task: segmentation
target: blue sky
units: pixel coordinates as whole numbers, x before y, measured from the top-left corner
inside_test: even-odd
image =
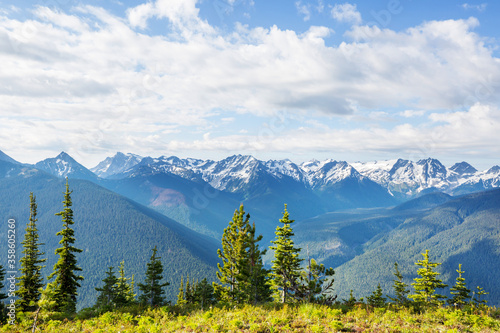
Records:
[[[64,0],[0,1],[0,149],[20,161],[30,163],[53,156],[64,150],[89,168],[118,151],[154,156],[166,155],[219,159],[235,154],[251,154],[262,160],[287,158],[297,162],[330,158],[352,162],[403,158],[415,160],[434,156],[449,166],[464,159],[480,170],[500,163],[500,70],[498,2],[406,0],[337,2],[323,0],[295,1],[224,0],[84,1]]]

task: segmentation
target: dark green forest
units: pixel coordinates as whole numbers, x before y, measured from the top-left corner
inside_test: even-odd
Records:
[[[106,268],[110,266],[118,267],[121,261],[125,260],[125,268],[127,275],[135,275],[136,282],[141,282],[151,250],[151,244],[157,244],[159,253],[165,268],[165,275],[173,285],[179,284],[181,276],[189,275],[201,279],[208,276],[211,280],[216,276],[213,269],[217,260],[217,243],[210,238],[199,234],[154,211],[88,181],[70,180],[75,223],[75,246],[84,251],[77,255],[78,263],[83,270],[84,281],[79,289],[78,308],[87,307],[93,305],[97,296],[94,287],[99,285]],[[0,215],[14,217],[17,222],[17,249],[20,256],[22,247],[20,242],[24,236],[24,230],[29,217],[29,195],[31,191],[37,196],[38,212],[38,225],[40,241],[45,244],[40,248],[46,253],[47,260],[41,274],[48,276],[57,260],[54,250],[59,247],[59,237],[54,236],[62,227],[61,218],[54,215],[62,209],[64,181],[40,172],[28,177],[19,177],[5,178],[1,180],[0,201],[7,204],[0,206]],[[170,289],[166,290],[168,299],[175,298],[177,291]],[[1,237],[7,238],[7,228],[5,224],[1,231]],[[7,252],[7,243],[1,242],[0,251]]]

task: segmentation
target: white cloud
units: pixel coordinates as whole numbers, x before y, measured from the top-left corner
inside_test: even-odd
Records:
[[[404,111],[399,113],[399,115],[406,118],[419,117],[425,115],[426,111],[427,110],[406,110]]]
[[[339,22],[343,22],[355,24],[360,24],[362,21],[361,14],[357,10],[357,6],[349,3],[342,4],[336,4],[332,9],[331,13],[333,18]]]
[[[199,10],[196,6],[197,0],[157,0],[156,2],[157,16],[162,17],[168,18],[171,22],[175,23],[179,23],[181,21],[197,20]]]
[[[144,30],[147,26],[147,21],[154,17],[160,19],[164,18],[168,19],[172,27],[180,31],[183,38],[189,38],[193,32],[213,33],[214,29],[205,21],[200,19],[198,15],[199,10],[196,6],[199,0],[155,0],[157,1],[141,4],[127,10],[128,21],[133,28],[138,27]],[[231,2],[228,6],[233,6]]]
[[[487,3],[483,3],[479,5],[473,5],[466,3],[465,3],[460,6],[466,10],[477,10],[475,11],[483,12],[486,8],[487,7]]]
[[[76,16],[72,15],[68,15],[57,10],[53,10],[47,7],[37,7],[33,12],[35,16],[39,18],[44,21],[52,23],[62,28],[79,32],[83,32],[89,29],[88,25]]]
[[[298,149],[320,149],[320,145],[355,148],[350,140],[362,142],[375,149],[402,149],[416,134],[430,134],[423,129],[407,125],[388,130],[374,129],[329,133],[305,128],[296,139],[278,136],[271,144],[253,143],[250,135],[182,141],[171,134],[205,126],[222,110],[228,119],[243,113],[269,117],[281,111],[311,116],[358,114],[360,110],[383,110],[390,107],[422,111],[467,109],[478,101],[483,105],[497,105],[500,95],[500,61],[473,30],[479,23],[476,19],[463,20],[431,21],[404,31],[356,26],[346,35],[353,40],[336,46],[325,44],[325,38],[333,32],[325,27],[313,27],[301,34],[274,26],[268,29],[239,26],[230,34],[224,35],[199,18],[195,1],[158,0],[129,10],[126,20],[97,7],[85,6],[75,8],[72,15],[42,7],[35,8],[36,16],[30,20],[20,20],[7,17],[0,19],[0,95],[2,102],[2,117],[0,124],[0,149],[19,151],[36,148],[43,151],[53,146],[85,152],[123,150],[139,152],[144,149],[197,149],[201,147],[232,149],[281,149],[288,140]],[[147,28],[147,19],[165,17],[173,24],[165,35],[148,35],[134,30],[135,27]],[[490,119],[497,109],[491,109],[487,115]],[[497,135],[488,129],[489,135]]]
[[[323,12],[325,7],[324,4],[323,0],[318,0],[316,7],[316,9],[318,13],[322,13]]]
[[[174,151],[235,151],[260,154],[268,152],[291,152],[295,155],[326,151],[341,153],[357,153],[364,154],[383,153],[415,160],[438,155],[451,157],[461,154],[468,154],[472,156],[479,151],[485,150],[492,154],[500,154],[498,129],[500,125],[500,112],[498,108],[478,103],[472,106],[469,110],[442,114],[431,114],[430,119],[435,123],[432,127],[428,124],[417,126],[407,123],[399,124],[387,129],[375,127],[340,130],[335,130],[313,120],[306,121],[303,127],[294,130],[261,132],[235,136],[205,137],[201,140],[190,142],[175,141],[167,146]]]
[[[155,11],[153,3],[148,2],[127,10],[127,16],[130,23],[132,27],[138,27],[144,30],[147,26],[147,20],[153,16]]]
[[[324,4],[322,0],[317,0],[317,3],[315,4],[308,2],[303,3],[303,2],[304,1],[300,0],[295,2],[295,6],[297,10],[297,12],[301,15],[303,15],[303,20],[307,22],[308,21],[310,20],[314,10],[316,13],[322,13],[324,9]]]
[[[308,6],[307,4],[303,4],[302,1],[296,1],[295,4],[298,13],[304,16],[303,20],[305,21],[309,21],[311,17],[310,6],[310,5]]]

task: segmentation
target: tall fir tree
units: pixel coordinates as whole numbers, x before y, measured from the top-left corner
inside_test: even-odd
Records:
[[[245,295],[245,301],[255,304],[268,301],[271,299],[272,291],[270,287],[269,270],[265,269],[262,258],[266,254],[267,250],[260,250],[258,242],[262,241],[263,235],[256,236],[256,230],[255,223],[248,226],[247,239],[247,246],[241,270],[242,273],[240,277]]]
[[[462,276],[463,273],[466,273],[461,269],[461,263],[457,271],[458,275],[456,282],[454,286],[450,288],[450,293],[454,296],[448,300],[448,304],[461,308],[465,305],[470,298],[470,289],[466,288],[465,280]]]
[[[165,292],[164,287],[169,285],[169,282],[161,283],[163,270],[163,266],[160,260],[161,258],[156,256],[157,252],[157,248],[156,246],[152,249],[153,253],[147,266],[145,282],[143,283],[139,283],[138,286],[142,293],[138,300],[143,304],[146,304],[152,306],[160,306],[165,304]]]
[[[242,303],[266,301],[269,297],[269,287],[267,284],[268,276],[268,272],[264,267],[262,260],[265,251],[260,250],[258,243],[262,239],[262,235],[256,236],[256,231],[255,224],[250,225],[250,214],[245,213],[243,205],[240,205],[239,210],[235,210],[233,217],[228,226],[224,231],[222,239],[222,249],[218,249],[217,253],[222,260],[222,265],[218,263],[218,270],[216,273],[221,284],[213,283],[214,291],[220,300],[229,303]]]
[[[96,287],[95,290],[100,292],[95,305],[95,308],[105,309],[109,309],[115,307],[116,305],[117,290],[116,285],[118,280],[113,271],[113,267],[109,267],[106,273],[106,277],[102,280],[104,283],[103,287],[99,288]]]
[[[34,311],[37,307],[37,303],[40,298],[42,289],[44,285],[44,279],[41,273],[43,267],[42,263],[48,259],[42,257],[45,253],[41,252],[38,247],[44,244],[39,242],[39,238],[37,226],[37,210],[36,197],[30,192],[30,215],[23,241],[22,240],[23,248],[22,252],[24,255],[20,260],[21,270],[21,275],[19,278],[17,295],[18,297],[16,308],[20,311]]]
[[[298,257],[301,249],[296,247],[292,238],[294,235],[291,225],[294,221],[289,219],[289,214],[285,203],[285,209],[283,213],[283,218],[278,221],[284,226],[278,226],[275,233],[277,238],[271,242],[275,245],[269,248],[274,251],[274,258],[270,274],[271,278],[271,283],[275,298],[283,303],[287,303],[299,287],[301,271],[300,267],[302,260]]]
[[[62,217],[63,229],[55,234],[63,237],[59,242],[62,246],[54,251],[60,257],[54,267],[53,271],[48,278],[50,280],[54,278],[53,291],[54,302],[56,300],[55,311],[62,312],[72,313],[76,312],[77,294],[77,288],[80,287],[79,281],[83,280],[82,276],[76,273],[83,270],[77,265],[77,261],[75,253],[79,253],[83,250],[76,248],[73,244],[75,243],[74,230],[70,227],[74,224],[71,195],[72,191],[69,190],[68,178],[66,178],[66,189],[63,202],[64,208],[61,212],[54,214]]]
[[[249,223],[250,215],[245,213],[243,205],[240,205],[240,209],[235,211],[232,219],[224,230],[222,238],[222,249],[218,249],[217,253],[223,264],[217,263],[218,270],[216,274],[221,284],[214,283],[214,289],[221,300],[230,303],[243,303],[245,300],[243,287],[241,283],[243,271],[245,264],[247,241],[247,235],[249,227]]]
[[[399,270],[397,262],[395,262],[394,265],[395,272],[394,273],[396,279],[393,280],[393,285],[395,296],[395,297],[388,296],[388,298],[398,305],[399,306],[407,306],[410,302],[408,298],[409,290],[408,288],[407,290],[408,285],[407,284],[403,282],[403,277]]]
[[[115,302],[117,307],[121,307],[129,305],[135,303],[135,299],[136,295],[134,293],[134,276],[128,278],[125,276],[124,261],[122,261],[118,270],[119,276],[117,277],[116,286],[115,284],[116,293]]]
[[[420,277],[415,278],[412,284],[416,293],[408,296],[417,303],[426,306],[438,306],[443,304],[446,296],[435,293],[437,289],[448,287],[437,277],[441,274],[433,270],[438,266],[442,264],[429,261],[429,250],[426,250],[426,252],[422,254],[424,258],[423,260],[419,260],[414,264],[421,267],[417,272]]]

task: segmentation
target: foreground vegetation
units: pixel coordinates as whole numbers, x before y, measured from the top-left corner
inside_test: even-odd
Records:
[[[99,315],[89,309],[80,311],[76,316],[70,319],[63,319],[56,314],[44,315],[39,319],[35,332],[147,332],[498,332],[500,328],[500,311],[490,307],[456,309],[450,308],[436,308],[420,313],[410,308],[402,308],[398,309],[394,307],[374,308],[362,303],[349,307],[343,304],[328,306],[316,304],[304,304],[299,305],[270,303],[257,306],[246,305],[229,309],[215,306],[205,311],[191,307],[168,306],[156,308],[133,307]],[[33,322],[32,314],[21,314],[17,325],[5,325],[0,332],[22,332],[31,331]]]

